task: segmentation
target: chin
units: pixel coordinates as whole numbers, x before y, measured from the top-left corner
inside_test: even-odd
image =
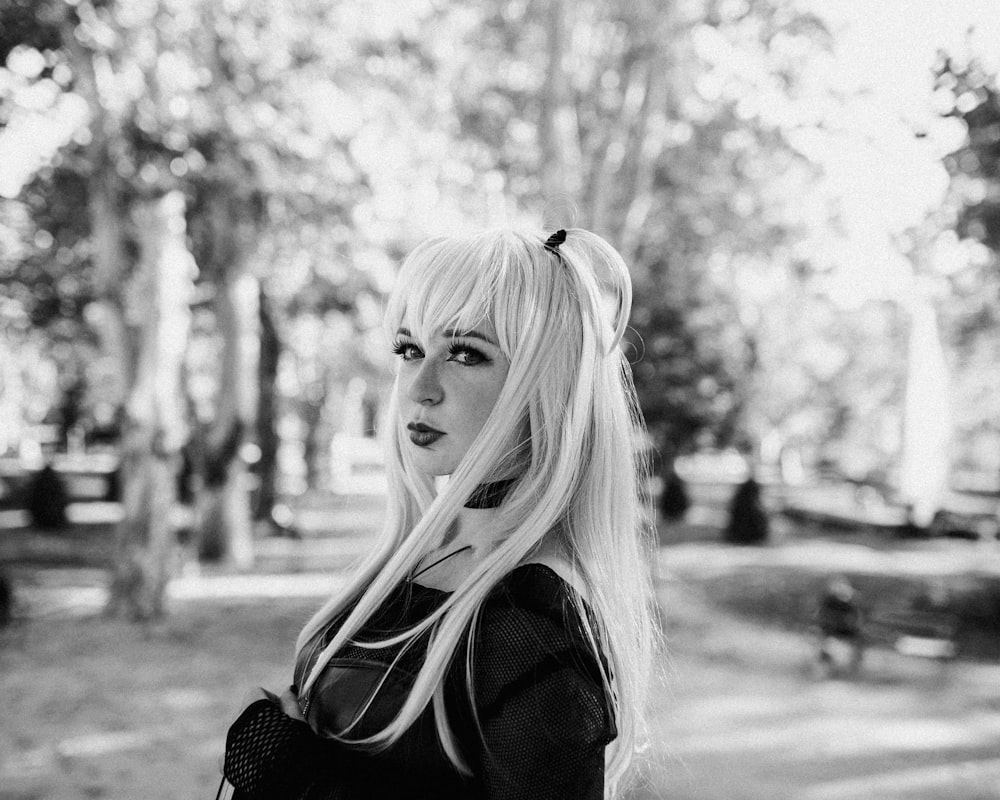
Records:
[[[443,454],[432,453],[419,449],[413,456],[413,464],[421,471],[429,475],[436,477],[450,475],[454,472],[457,467],[457,462]]]

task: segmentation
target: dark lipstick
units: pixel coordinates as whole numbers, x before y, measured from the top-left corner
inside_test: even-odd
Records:
[[[431,445],[445,435],[445,433],[422,423],[415,423],[411,422],[407,426],[409,433],[410,440],[416,445],[422,447],[426,447]]]

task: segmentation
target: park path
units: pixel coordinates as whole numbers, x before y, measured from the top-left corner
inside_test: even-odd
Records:
[[[649,785],[636,791],[633,799],[708,800],[983,800],[1000,797],[1000,666],[957,662],[946,666],[885,652],[871,652],[860,676],[852,680],[819,680],[812,671],[812,644],[801,634],[776,630],[726,615],[706,603],[695,586],[669,570],[672,552],[663,550],[658,595],[664,613],[669,661],[659,679],[655,696]]]

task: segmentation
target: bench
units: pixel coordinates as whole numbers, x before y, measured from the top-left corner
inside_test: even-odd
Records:
[[[73,503],[114,501],[118,499],[118,457],[111,454],[96,454],[84,456],[68,456],[60,454],[53,459],[53,467],[61,480],[68,501]],[[29,469],[16,460],[6,459],[0,465],[0,508],[25,508],[30,482],[38,470]]]
[[[901,655],[936,660],[943,662],[952,660],[957,654],[956,634],[957,630],[956,617],[948,611],[916,609],[911,607],[885,607],[874,609],[866,618],[863,627],[866,646],[888,646]]]

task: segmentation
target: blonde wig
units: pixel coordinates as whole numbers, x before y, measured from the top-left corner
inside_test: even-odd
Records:
[[[377,747],[392,744],[432,702],[439,736],[448,758],[460,769],[467,770],[447,723],[443,693],[444,677],[454,656],[464,661],[472,697],[471,653],[458,651],[467,631],[473,629],[488,593],[513,569],[554,548],[579,577],[596,622],[588,632],[593,649],[605,653],[611,669],[605,680],[619,734],[607,750],[608,795],[612,795],[643,735],[642,718],[654,642],[650,578],[649,517],[642,502],[645,475],[644,432],[628,365],[620,346],[631,306],[631,281],[620,255],[599,236],[581,229],[570,229],[557,254],[543,246],[544,236],[503,230],[462,238],[433,239],[417,247],[403,262],[384,319],[390,337],[405,322],[418,340],[428,341],[437,330],[470,330],[486,319],[496,331],[498,345],[510,363],[507,378],[486,424],[443,489],[436,493],[434,481],[410,463],[405,430],[397,412],[397,387],[390,400],[386,449],[389,510],[380,544],[342,594],[331,599],[305,626],[298,639],[299,650],[357,598],[356,603],[316,662],[301,691],[307,693],[330,658],[356,635],[392,590],[408,576],[423,557],[444,542],[449,527],[475,488],[517,465],[520,476],[496,512],[502,537],[429,618],[378,646],[413,643],[421,634],[429,637],[425,661],[399,714],[382,732],[358,742]],[[528,441],[512,452],[510,444],[523,429],[530,432]],[[580,598],[580,619],[590,619]]]

